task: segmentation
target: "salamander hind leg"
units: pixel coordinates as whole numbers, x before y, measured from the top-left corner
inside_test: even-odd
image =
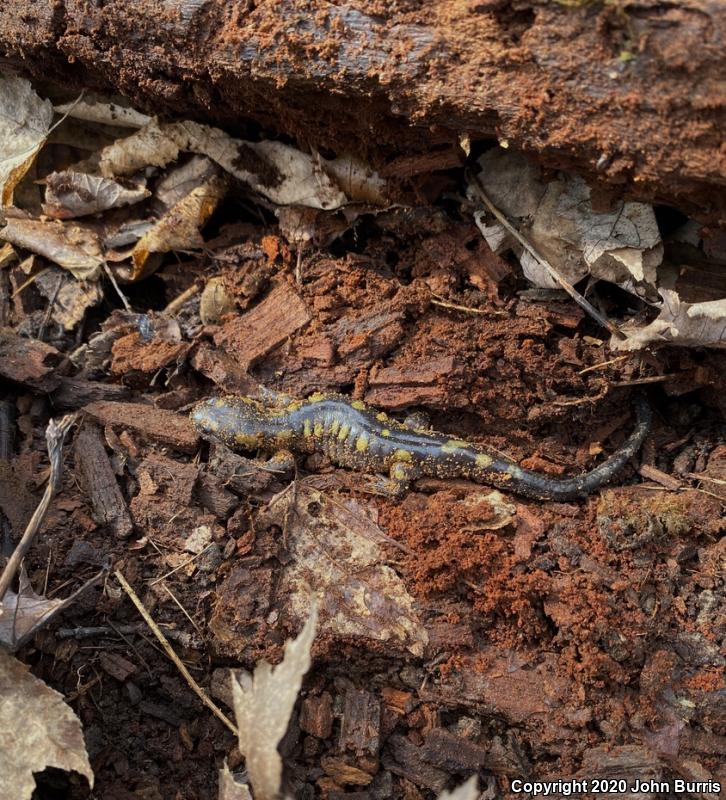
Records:
[[[431,421],[430,417],[426,412],[420,411],[416,411],[408,414],[403,421],[403,425],[408,429],[412,431],[419,430],[427,430],[431,428]]]

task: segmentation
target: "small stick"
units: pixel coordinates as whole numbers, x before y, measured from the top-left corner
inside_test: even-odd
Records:
[[[46,515],[52,499],[60,486],[62,470],[62,451],[65,438],[77,415],[72,414],[64,416],[57,424],[54,419],[49,422],[46,431],[46,439],[51,466],[49,479],[43,496],[38,506],[32,516],[19,543],[9,559],[0,577],[0,602],[4,597],[24,557],[28,551]]]
[[[577,374],[581,376],[588,373],[592,371],[601,369],[627,359],[630,357],[630,353],[625,355],[622,355],[609,360],[592,365],[581,370]]]
[[[484,315],[491,315],[502,316],[506,315],[506,312],[488,310],[465,306],[438,299],[432,299],[430,304],[440,307],[463,312]]]
[[[132,309],[126,297],[121,290],[120,287],[115,278],[112,271],[106,261],[103,261],[102,266],[104,271],[122,302],[124,307],[127,312],[132,312]]]
[[[114,575],[121,585],[162,646],[169,657],[185,679],[190,687],[199,698],[214,714],[235,736],[239,738],[239,732],[237,728],[205,693],[179,658],[156,623],[152,618],[133,589],[128,583],[122,573],[118,569],[114,571]]]
[[[199,284],[194,283],[166,306],[161,313],[162,316],[171,316],[180,310],[186,302],[198,294],[200,290]]]
[[[622,340],[626,339],[625,335],[603,315],[564,278],[557,271],[546,259],[537,252],[529,241],[510,223],[504,215],[491,201],[485,191],[477,175],[470,172],[468,176],[481,200],[500,223],[545,269],[552,279],[558,283],[583,310],[613,335]]]

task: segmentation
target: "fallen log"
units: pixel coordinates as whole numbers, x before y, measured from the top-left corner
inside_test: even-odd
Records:
[[[597,0],[430,2],[366,0],[333,4],[324,0],[271,0],[261,3],[220,0],[110,0],[106,2],[6,0],[0,8],[0,58],[31,75],[68,86],[116,90],[145,110],[176,116],[189,116],[238,129],[250,121],[334,152],[356,151],[381,168],[413,153],[450,148],[460,141],[495,138],[503,145],[533,153],[546,165],[575,170],[626,190],[632,196],[674,205],[706,222],[726,222],[726,154],[720,145],[726,124],[724,88],[726,5],[720,0],[683,0],[677,4],[646,0],[604,3]]]

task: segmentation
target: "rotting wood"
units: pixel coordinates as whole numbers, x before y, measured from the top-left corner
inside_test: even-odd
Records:
[[[285,341],[289,337],[309,322],[311,317],[306,305],[299,295],[287,283],[281,283],[270,292],[265,299],[248,312],[225,323],[214,336],[215,343],[238,361],[242,369],[247,369],[257,360]]]
[[[103,424],[115,428],[128,429],[149,440],[164,444],[185,453],[194,453],[197,447],[199,440],[187,416],[139,403],[133,403],[106,401],[98,401],[83,407],[86,413]]]
[[[332,734],[333,712],[332,696],[328,692],[324,692],[320,695],[306,697],[302,703],[299,723],[301,730],[320,739],[326,739]]]
[[[94,517],[99,524],[106,526],[119,538],[127,538],[133,532],[133,526],[129,512],[119,487],[99,430],[94,424],[85,424],[77,436],[75,442],[75,456],[77,471],[82,485],[91,501]]]
[[[163,8],[150,0],[89,5],[81,0],[67,0],[55,5],[8,0],[0,7],[0,56],[34,76],[77,89],[83,86],[118,90],[152,113],[189,116],[235,126],[249,118],[269,128],[340,151],[356,151],[384,158],[455,146],[462,139],[492,138],[536,154],[549,166],[576,169],[646,197],[685,207],[709,222],[726,217],[725,158],[721,146],[725,114],[721,86],[726,6],[719,0],[687,0],[666,6],[649,0],[635,0],[626,4],[545,2],[455,4],[437,0],[412,12],[409,4],[382,5],[372,1],[338,5],[318,0],[281,0],[241,6],[220,1],[175,3]]]
[[[50,392],[57,388],[61,380],[56,371],[63,363],[64,357],[57,349],[39,340],[22,337],[7,328],[0,331],[0,378],[44,392]]]
[[[341,750],[350,750],[359,754],[377,755],[380,744],[380,730],[381,712],[380,701],[371,693],[363,689],[349,689],[345,695],[339,745]]]
[[[131,394],[130,389],[123,385],[86,380],[82,378],[68,377],[60,377],[60,383],[51,396],[52,405],[56,408],[62,410],[76,410],[92,402],[108,400],[115,401],[122,401],[128,399]]]

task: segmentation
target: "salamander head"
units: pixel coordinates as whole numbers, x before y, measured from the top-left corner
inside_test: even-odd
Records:
[[[245,402],[240,398],[211,398],[195,405],[190,413],[191,422],[198,433],[205,439],[223,444],[234,449],[253,450],[263,446],[265,437],[265,420],[255,404]]]

